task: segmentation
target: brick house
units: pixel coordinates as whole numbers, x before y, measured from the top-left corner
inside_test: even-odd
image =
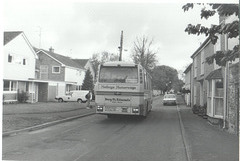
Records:
[[[69,57],[58,54],[54,52],[53,48],[50,48],[49,51],[42,49],[40,49],[34,48],[39,58],[36,64],[36,69],[38,70],[37,75],[38,80],[47,81],[48,83],[43,86],[39,92],[40,93],[39,100],[42,101],[54,101],[56,95],[64,94],[72,90],[80,90],[81,88],[82,83],[85,76],[85,71],[87,71]]]
[[[38,57],[31,45],[29,41],[23,31],[12,31],[8,32],[4,32],[4,42],[3,65],[3,102],[14,102],[18,101],[18,96],[22,93],[26,93],[28,98],[27,99],[28,102],[37,102],[38,98],[38,82],[34,80],[35,78],[35,69],[36,61]]]

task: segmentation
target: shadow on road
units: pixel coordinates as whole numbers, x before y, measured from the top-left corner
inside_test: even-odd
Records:
[[[99,123],[102,124],[115,124],[122,123],[120,124],[124,123],[133,124],[140,123],[147,119],[146,117],[144,120],[144,118],[140,116],[136,116],[120,115],[112,115],[111,118],[107,118],[107,115],[106,117],[105,115],[106,119],[100,121]]]

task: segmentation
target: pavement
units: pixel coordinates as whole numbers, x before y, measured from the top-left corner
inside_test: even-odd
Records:
[[[184,105],[179,105],[178,108],[179,108],[183,126],[187,152],[188,152],[189,156],[188,156],[190,161],[211,161],[215,160],[222,161],[239,161],[239,138],[236,134],[232,134],[221,128],[210,124],[207,119],[205,119],[195,114],[193,114],[192,110],[188,107]]]
[[[179,96],[177,96],[178,106],[179,111],[181,119],[181,123],[183,127],[183,134],[184,138],[183,139],[185,142],[187,151],[188,159],[190,161],[211,161],[215,160],[222,161],[239,161],[239,138],[236,134],[232,134],[221,128],[217,126],[214,126],[208,122],[208,120],[198,115],[193,113],[190,107],[186,106],[183,99]]]
[[[11,135],[14,135],[18,133],[27,131],[31,131],[43,128],[57,124],[63,122],[71,120],[90,115],[95,114],[95,103],[90,101],[90,106],[93,108],[87,108],[86,103],[68,102],[58,103],[60,102],[40,102],[35,104],[28,103],[10,104],[6,104],[2,105],[3,107],[2,131],[3,137]]]

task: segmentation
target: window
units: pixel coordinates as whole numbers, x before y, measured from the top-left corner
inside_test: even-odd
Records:
[[[9,54],[8,55],[8,62],[11,63],[13,59],[13,56]]]
[[[60,67],[58,66],[53,66],[52,69],[52,73],[60,73]]]
[[[26,82],[26,92],[29,92],[29,82]]]
[[[26,65],[26,60],[27,59],[23,58],[23,65]]]
[[[220,51],[221,49],[221,34],[220,36],[219,34],[218,39],[215,45],[214,46],[214,53],[216,53],[216,51]]]
[[[40,72],[43,73],[48,73],[48,66],[44,65],[41,65],[40,68]]]
[[[194,60],[194,77],[197,77],[197,57],[195,57]]]
[[[223,107],[224,103],[223,98],[224,94],[223,85],[223,80],[221,79],[211,79],[213,80],[209,80],[209,82],[208,89],[209,87],[208,94],[208,104],[207,102],[208,110],[208,115],[213,116],[211,117],[222,118],[223,116]]]
[[[215,82],[215,96],[218,97],[223,97],[223,83],[222,79],[216,79]]]
[[[46,65],[41,65],[40,68],[40,79],[48,79],[48,66]]]
[[[144,70],[144,89],[147,89],[147,83],[146,72]]]
[[[205,74],[204,73],[204,65],[205,61],[204,50],[202,50],[201,53],[201,75]]]
[[[197,87],[198,86],[194,85],[194,99],[193,97],[194,101],[194,106],[196,104],[197,94]]]
[[[140,70],[140,82],[142,85],[143,81],[143,73],[141,68]]]
[[[137,67],[125,67],[105,66],[107,67],[102,66],[100,71],[99,78],[99,82],[106,83],[137,83],[138,81],[138,76]]]
[[[215,110],[214,114],[217,116],[223,116],[223,97],[224,93],[223,88],[223,83],[222,79],[216,79],[215,82],[214,100],[214,108],[215,108],[214,112]]]
[[[17,82],[15,81],[4,81],[4,89],[2,90],[7,91],[16,91],[17,90],[16,86],[17,88]]]
[[[8,62],[11,63],[22,65],[27,65],[27,58],[24,57],[24,56],[13,54],[8,54]]]
[[[10,81],[4,81],[4,91],[10,91]]]

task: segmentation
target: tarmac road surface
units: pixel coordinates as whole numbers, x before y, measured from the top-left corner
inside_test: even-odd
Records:
[[[157,160],[155,161],[177,160],[181,161],[186,160],[186,153],[182,138],[177,109],[176,106],[170,106],[162,107],[159,99],[154,102],[153,110],[146,119],[144,119],[133,117],[118,117],[110,119],[103,115],[95,115],[79,119],[43,129],[36,131],[24,133],[14,136],[3,138],[3,159],[18,160],[54,160],[73,161],[96,160],[100,161],[125,160]]]
[[[146,119],[131,117],[118,117],[110,119],[103,115],[93,115],[60,124],[39,130],[30,132],[21,133],[17,135],[3,138],[3,160],[30,160],[73,161],[125,161],[129,160],[134,161],[199,161],[204,161],[208,159],[212,161],[222,160],[228,158],[227,161],[234,161],[238,155],[237,144],[234,137],[212,128],[203,120],[189,112],[184,106],[183,109],[188,111],[182,115],[181,106],[162,106],[161,99],[154,99],[152,110]],[[226,138],[223,144],[232,143],[229,146],[215,149],[211,151],[212,146],[206,150],[206,146],[205,142],[214,146],[223,145],[218,142],[211,144],[211,136],[220,133],[219,139]],[[203,126],[207,132],[208,137],[202,137],[203,132],[197,126]],[[197,125],[191,132],[192,127],[191,122],[193,122]],[[198,136],[201,136],[204,141]],[[195,123],[192,119],[196,120]],[[198,129],[199,133],[196,133]]]

